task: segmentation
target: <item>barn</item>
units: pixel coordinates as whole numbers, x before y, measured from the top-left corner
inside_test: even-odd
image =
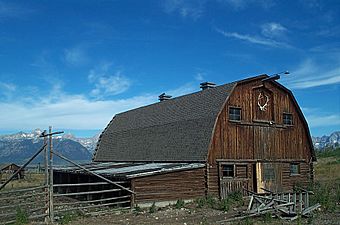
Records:
[[[223,198],[231,192],[248,190],[260,193],[267,189],[274,192],[292,191],[295,185],[306,186],[313,178],[313,163],[316,159],[307,123],[291,91],[267,75],[261,75],[218,86],[208,82],[201,83],[201,91],[174,98],[165,94],[159,95],[159,102],[131,110],[115,115],[101,134],[93,158],[93,163],[87,167],[97,173],[116,181],[122,182],[135,193],[131,199],[132,205],[146,203],[175,201],[179,199],[188,200],[207,195]],[[74,176],[79,173],[70,168],[56,171],[56,182],[62,183],[65,176]]]
[[[4,164],[0,164],[0,181],[5,181],[13,174],[18,170],[19,170],[20,166],[17,165],[13,163],[2,163]],[[23,170],[21,170],[14,179],[23,179],[25,174],[24,175],[25,171]]]

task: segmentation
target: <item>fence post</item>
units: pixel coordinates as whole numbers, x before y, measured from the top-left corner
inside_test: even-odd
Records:
[[[47,140],[46,131],[45,129],[43,133],[44,139],[44,147],[45,145],[44,152],[44,169],[45,189],[44,187],[45,193],[45,208],[46,206],[45,214],[46,212],[45,222],[46,224],[50,222],[49,213],[49,189],[48,184],[49,186],[48,171],[48,162],[47,145]]]
[[[53,151],[52,134],[52,128],[53,127],[49,126],[49,151],[50,155],[49,169],[49,202],[50,218],[52,224],[54,221],[53,201]]]
[[[299,195],[299,210],[301,214],[302,212],[302,207],[303,201],[302,190]]]

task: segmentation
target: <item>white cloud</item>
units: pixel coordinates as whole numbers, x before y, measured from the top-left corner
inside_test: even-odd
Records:
[[[32,129],[38,127],[45,128],[51,125],[58,127],[74,129],[103,129],[110,120],[114,114],[154,102],[156,97],[148,95],[116,100],[106,101],[92,101],[82,96],[78,96],[66,95],[64,99],[60,99],[54,103],[38,102],[32,105],[20,103],[0,103],[0,122],[2,129]]]
[[[195,76],[195,80],[200,81],[204,81],[204,74],[200,72],[198,72]]]
[[[291,71],[291,76],[283,78],[283,81],[290,87],[294,89],[302,89],[328,85],[339,84],[340,82],[340,62],[333,62],[323,63],[322,61],[314,60],[309,58],[302,62],[296,69]]]
[[[91,70],[88,76],[88,78],[89,82],[94,84],[95,88],[91,90],[91,96],[99,98],[120,94],[126,91],[131,85],[131,80],[126,77],[127,76],[122,75],[121,71],[117,71],[112,76],[112,68],[111,70],[112,63],[103,63],[98,67],[94,69]]]
[[[95,87],[96,88],[91,91],[92,96],[107,96],[116,95],[124,92],[130,87],[131,83],[131,81],[120,73],[121,72],[117,72],[116,74],[112,76],[100,77],[96,80]]]
[[[33,12],[34,10],[27,8],[25,8],[20,5],[9,1],[5,2],[4,1],[0,1],[0,19],[6,18],[10,18],[19,17]]]
[[[59,94],[55,94],[52,101],[50,96],[45,96],[33,95],[34,101],[28,103],[20,98],[16,101],[0,102],[0,119],[1,129],[8,130],[31,130],[38,127],[43,129],[51,125],[55,127],[67,129],[103,129],[115,114],[145,105],[157,102],[157,96],[161,93],[148,93],[127,98],[122,98],[114,100],[102,100],[89,98],[84,95],[73,95],[63,92],[61,86],[57,85],[54,89]],[[166,93],[175,97],[193,92],[198,89],[198,85],[193,85],[193,83],[188,83],[177,88],[169,90],[165,90]]]
[[[12,98],[13,94],[16,90],[16,85],[12,84],[13,83],[0,82],[0,98],[3,97],[6,99],[4,100],[10,100]]]
[[[167,0],[163,2],[163,8],[166,13],[171,14],[175,13],[178,14],[184,18],[190,18],[194,20],[196,20],[201,17],[204,11],[204,6],[206,2],[206,0]]]
[[[5,91],[5,92],[9,91],[11,92],[16,90],[16,85],[15,85],[11,83],[0,82],[0,89],[1,91]]]
[[[322,127],[335,126],[340,125],[340,116],[338,113],[337,115],[333,114],[335,115],[326,115],[322,116],[318,115],[314,115],[306,116],[306,118],[308,122],[309,125],[310,123],[310,127],[314,128],[317,127]]]
[[[242,10],[246,8],[250,5],[253,5],[258,6],[264,9],[268,9],[274,6],[274,1],[270,0],[216,0],[221,3],[225,3],[229,5],[236,10]]]
[[[67,63],[71,65],[76,65],[76,66],[85,64],[88,60],[88,57],[85,48],[80,46],[76,46],[78,47],[75,47],[67,49],[64,50],[64,58]]]
[[[166,91],[165,93],[168,94],[172,95],[174,97],[185,95],[193,92],[198,89],[199,86],[197,85],[192,84],[194,83],[187,83],[177,88]]]
[[[282,25],[278,23],[272,22],[268,23],[266,23],[261,26],[262,31],[261,31],[264,36],[271,38],[280,37],[284,35],[287,31],[287,28],[286,28]]]
[[[247,34],[240,34],[236,32],[226,32],[222,30],[218,29],[217,28],[217,32],[218,32],[224,36],[229,38],[233,38],[241,40],[247,42],[255,44],[267,46],[271,47],[286,48],[291,48],[293,47],[285,43],[276,41],[271,39],[264,38],[256,36],[252,36]]]

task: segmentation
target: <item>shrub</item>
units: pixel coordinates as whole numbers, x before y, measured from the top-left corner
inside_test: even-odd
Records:
[[[195,201],[196,204],[198,208],[201,208],[205,206],[206,204],[206,198],[202,197],[201,198],[197,198]]]
[[[140,206],[136,205],[134,208],[135,212],[140,213],[138,212],[142,212],[142,208],[141,210]]]
[[[219,206],[218,209],[223,211],[226,212],[230,209],[231,202],[230,202],[228,198],[227,199],[223,199],[219,202]]]
[[[177,201],[175,205],[175,208],[178,209],[183,208],[185,206],[185,202],[181,199],[177,200]]]
[[[14,224],[19,225],[23,225],[28,223],[28,216],[27,212],[19,207],[16,210],[16,223]]]
[[[262,215],[263,221],[263,222],[267,223],[271,223],[272,221],[272,214],[268,212],[269,213],[266,213]]]
[[[206,198],[206,205],[207,203],[209,207],[212,208],[216,208],[216,207],[218,204],[217,199],[211,195],[208,195]]]
[[[70,223],[72,221],[73,217],[71,213],[67,213],[65,214],[61,217],[60,224],[64,225]]]
[[[313,204],[320,203],[321,205],[326,211],[333,212],[336,210],[337,204],[338,199],[339,201],[340,195],[340,191],[338,186],[335,190],[332,185],[328,183],[315,183],[312,189],[314,193],[315,194],[311,196],[311,203]]]
[[[153,203],[150,207],[149,209],[149,213],[153,213],[156,212],[156,206],[154,201]]]

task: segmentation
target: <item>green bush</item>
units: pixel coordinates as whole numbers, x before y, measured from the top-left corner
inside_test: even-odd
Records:
[[[314,194],[315,195],[311,195],[311,203],[313,204],[320,203],[323,209],[330,212],[334,212],[336,210],[337,206],[337,202],[339,202],[340,196],[340,192],[339,187],[335,188],[334,189],[333,184],[329,183],[315,183],[312,190],[313,190]]]
[[[204,197],[200,197],[202,198],[197,198],[195,201],[196,204],[198,208],[201,208],[205,206],[206,204],[206,198]]]
[[[153,213],[156,212],[156,206],[154,201],[153,203],[150,207],[149,209],[149,213]]]
[[[64,225],[70,223],[72,221],[73,217],[74,216],[70,213],[65,213],[67,214],[62,215],[60,222],[60,224]]]
[[[28,223],[29,222],[28,220],[28,216],[27,212],[19,207],[16,210],[16,223],[14,224],[19,225],[23,225]]]
[[[197,208],[201,208],[205,206],[207,206],[207,207],[219,210],[227,211],[229,210],[231,206],[235,205],[238,206],[242,206],[244,203],[243,196],[241,192],[239,191],[237,192],[235,192],[228,194],[227,198],[220,200],[211,195],[209,195],[205,198],[199,198],[195,200],[195,201]]]
[[[340,158],[340,149],[339,147],[335,149],[330,147],[325,148],[323,151],[317,151],[317,157],[320,158],[333,157]]]
[[[214,196],[210,195],[209,194],[206,198],[206,204],[211,208],[216,208],[217,204],[218,206],[218,202],[217,200]]]
[[[177,200],[177,201],[175,205],[175,208],[178,209],[183,208],[185,206],[185,202],[181,199]]]
[[[253,219],[248,217],[244,219],[237,223],[239,225],[250,225],[254,224],[253,220],[251,220]]]
[[[230,209],[231,203],[229,199],[227,198],[228,199],[223,199],[219,202],[219,206],[218,209],[223,211],[226,212]]]
[[[272,221],[272,214],[268,212],[268,213],[263,214],[262,217],[264,223],[271,223]]]
[[[143,211],[140,206],[136,205],[134,208],[134,212],[138,214],[139,213]]]

